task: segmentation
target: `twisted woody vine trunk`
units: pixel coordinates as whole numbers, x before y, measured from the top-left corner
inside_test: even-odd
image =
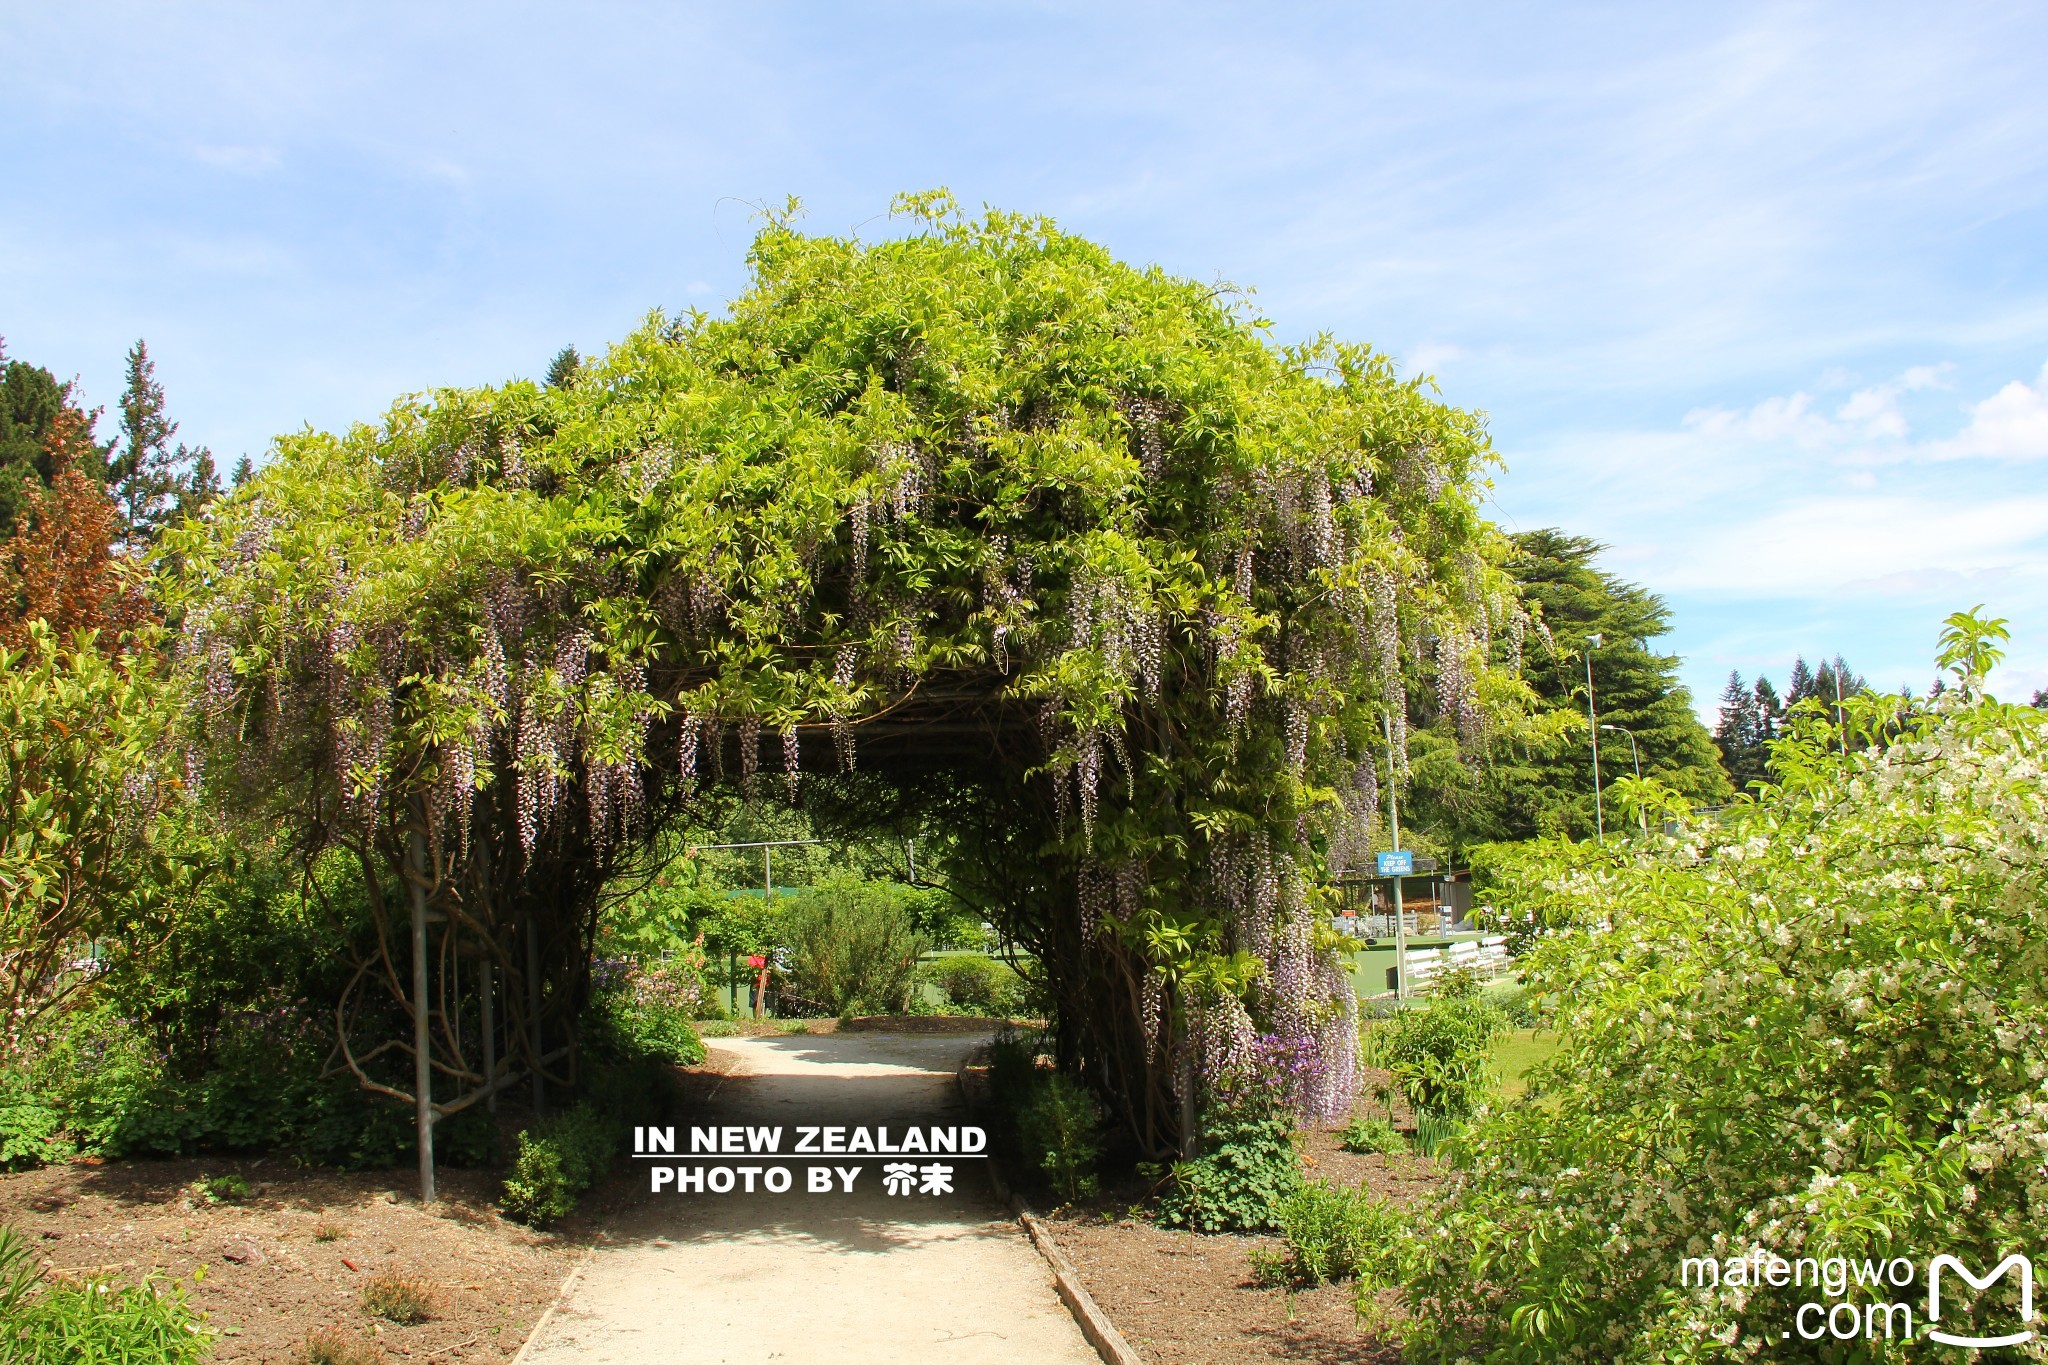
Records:
[[[902,200],[912,234],[877,243],[808,236],[772,218],[751,249],[754,285],[723,317],[652,318],[564,390],[523,383],[404,399],[379,427],[282,437],[270,467],[173,542],[166,596],[182,614],[193,762],[221,793],[291,814],[308,849],[353,848],[377,884],[400,883],[415,836],[433,943],[434,1070],[458,1105],[536,1070],[567,1084],[599,899],[642,866],[654,836],[715,788],[804,803],[827,825],[911,821],[944,834],[949,881],[1037,959],[1050,981],[1059,1047],[1153,1155],[1175,1151],[1199,1096],[1223,1076],[1261,1070],[1307,1113],[1338,1113],[1355,1085],[1355,999],[1316,913],[1323,874],[1372,848],[1381,785],[1398,780],[1412,697],[1453,718],[1472,745],[1515,699],[1523,615],[1475,499],[1489,452],[1477,418],[1435,402],[1369,349],[1330,342],[1276,347],[1236,296],[1126,265],[1043,221],[994,213],[970,223],[935,194]],[[384,932],[336,1019],[364,1083],[408,1094],[376,1065],[413,1052],[409,1037],[356,1038],[367,992],[410,1003],[404,936]],[[482,1074],[475,995],[483,962],[499,984],[500,1074]]]

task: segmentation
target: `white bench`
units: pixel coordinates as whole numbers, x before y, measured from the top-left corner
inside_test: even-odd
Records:
[[[1493,935],[1479,941],[1479,958],[1492,977],[1497,977],[1511,971],[1511,959],[1507,949],[1505,936]]]
[[[1406,951],[1405,962],[1406,977],[1411,990],[1423,988],[1446,964],[1447,959],[1441,951],[1430,949],[1419,949]]]

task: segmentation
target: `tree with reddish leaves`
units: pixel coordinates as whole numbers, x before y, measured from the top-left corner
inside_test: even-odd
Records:
[[[45,619],[60,640],[82,630],[96,631],[110,644],[146,619],[148,607],[139,585],[140,567],[116,556],[113,546],[123,527],[120,515],[101,484],[78,469],[78,454],[97,451],[83,416],[67,406],[55,416],[45,445],[51,476],[47,487],[27,486],[13,535],[0,550],[0,646],[19,647],[26,638],[28,622]]]

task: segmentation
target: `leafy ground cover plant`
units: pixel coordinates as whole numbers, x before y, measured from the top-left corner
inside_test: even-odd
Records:
[[[198,1182],[199,1191],[207,1201],[219,1203],[241,1203],[251,1196],[252,1190],[246,1178],[242,1174],[230,1172],[219,1176],[201,1176]]]
[[[1406,1228],[1398,1210],[1366,1191],[1320,1181],[1304,1183],[1277,1203],[1274,1220],[1284,1244],[1281,1253],[1254,1254],[1253,1267],[1269,1284],[1316,1285],[1359,1277],[1376,1287],[1396,1281]]]
[[[1339,1139],[1342,1150],[1362,1154],[1400,1155],[1408,1152],[1408,1142],[1387,1117],[1375,1115],[1367,1117],[1355,1117],[1342,1131]]]
[[[1300,1157],[1292,1139],[1295,1123],[1293,1113],[1255,1091],[1248,1095],[1222,1098],[1211,1106],[1201,1133],[1201,1152],[1193,1159],[1172,1164],[1173,1181],[1159,1206],[1159,1222],[1203,1232],[1266,1231],[1276,1226],[1280,1205],[1302,1184]]]
[[[205,1358],[213,1334],[187,1305],[183,1285],[165,1287],[152,1280],[125,1286],[97,1276],[78,1281],[47,1278],[37,1269],[32,1251],[13,1229],[0,1225],[0,1365],[196,1365]]]
[[[1942,639],[1955,687],[1915,709],[1902,698],[1847,698],[1842,726],[1810,707],[1771,757],[1778,780],[1711,821],[1679,821],[1679,834],[1530,848],[1507,885],[1521,888],[1504,908],[1538,929],[1524,970],[1561,1032],[1559,1051],[1538,1069],[1535,1098],[1499,1108],[1472,1127],[1442,1205],[1427,1213],[1406,1288],[1421,1360],[1706,1362],[1848,1356],[1848,1345],[1789,1336],[1814,1288],[1738,1273],[1680,1279],[1682,1260],[1905,1261],[1916,1280],[1881,1297],[1924,1303],[1929,1258],[1947,1253],[1984,1272],[2010,1251],[2035,1248],[2048,1191],[2040,1165],[2048,1140],[2048,1005],[2040,988],[2048,938],[2048,713],[1994,701],[1983,687],[2002,627],[1958,613]],[[2011,1275],[1969,1298],[1943,1296],[1943,1331],[1996,1336],[2019,1322],[2018,1286]],[[1901,1339],[1854,1342],[1864,1360],[1968,1359],[1963,1350]],[[1850,1286],[1846,1301],[1871,1301],[1872,1290]]]

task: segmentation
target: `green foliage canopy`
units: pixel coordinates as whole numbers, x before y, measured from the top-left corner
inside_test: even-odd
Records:
[[[1784,1336],[1810,1287],[1680,1286],[1682,1257],[1907,1258],[1921,1268],[1938,1252],[1984,1267],[2035,1242],[2048,1193],[2040,1157],[2048,1144],[2048,1010],[2041,987],[2048,949],[2048,717],[1982,693],[2003,627],[1962,613],[1952,619],[1942,654],[1960,683],[1915,717],[1902,698],[1848,697],[1845,736],[1818,704],[1798,712],[1771,759],[1780,783],[1675,836],[1536,846],[1506,885],[1524,888],[1510,910],[1544,929],[1524,968],[1563,1038],[1524,1102],[1500,1108],[1468,1134],[1469,1163],[1430,1215],[1408,1298],[1419,1315],[1424,1359],[1722,1361],[1818,1352]],[[1943,1331],[1991,1336],[2016,1319],[2012,1278],[1968,1305],[1944,1306]],[[1922,1359],[1921,1346],[1877,1344],[1872,1359]]]
[[[1540,641],[1532,642],[1523,674],[1534,696],[1529,711],[1480,750],[1462,750],[1443,726],[1418,731],[1413,758],[1414,777],[1404,822],[1422,832],[1418,846],[1433,844],[1460,857],[1478,843],[1560,835],[1591,838],[1596,828],[1586,690],[1590,654],[1597,715],[1601,730],[1601,787],[1632,775],[1639,755],[1643,778],[1656,780],[1698,805],[1726,800],[1732,795],[1711,737],[1693,711],[1691,696],[1677,679],[1678,658],[1652,650],[1650,642],[1668,630],[1669,610],[1659,597],[1595,566],[1604,546],[1587,538],[1541,528],[1513,536],[1514,551],[1505,566],[1544,622]],[[1608,809],[1605,823],[1614,829],[1617,812]],[[1599,647],[1588,647],[1594,633],[1603,636]]]
[[[1521,689],[1492,659],[1497,638],[1518,647],[1523,617],[1477,499],[1490,454],[1478,418],[1436,402],[1371,350],[1330,340],[1276,347],[1235,295],[1128,265],[1043,221],[994,213],[971,223],[927,195],[907,202],[910,235],[875,243],[807,236],[773,219],[752,246],[753,287],[722,316],[657,317],[558,389],[519,383],[405,399],[380,426],[284,437],[264,471],[171,544],[165,595],[182,614],[199,703],[188,716],[217,789],[292,817],[310,847],[338,842],[411,877],[516,980],[515,932],[544,943],[545,1012],[578,1000],[599,890],[707,785],[777,783],[866,820],[907,805],[962,831],[951,878],[1057,978],[1061,1043],[1154,1151],[1172,1145],[1171,1052],[1195,1035],[1186,1013],[1200,996],[1227,1044],[1256,1027],[1319,1040],[1330,1063],[1303,1095],[1309,1107],[1336,1108],[1352,1083],[1352,994],[1312,938],[1309,887],[1330,848],[1360,841],[1377,805],[1381,716],[1405,739],[1409,689],[1428,686],[1471,738]]]

